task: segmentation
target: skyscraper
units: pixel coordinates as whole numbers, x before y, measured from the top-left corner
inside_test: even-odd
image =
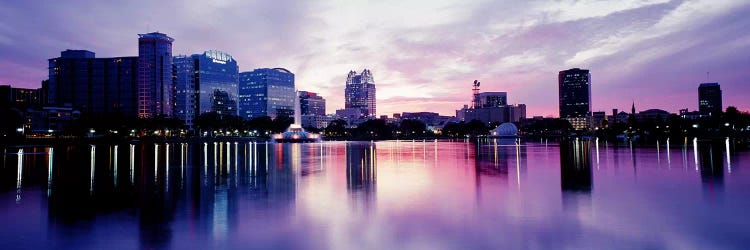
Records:
[[[61,52],[61,57],[49,59],[48,100],[49,104],[57,106],[68,106],[89,114],[118,113],[122,115],[135,117],[137,113],[137,57],[95,58],[95,53],[87,50],[67,50]]]
[[[175,94],[175,116],[184,121],[190,127],[195,116],[208,112],[214,112],[227,115],[237,115],[238,79],[239,75],[237,62],[226,52],[215,50],[208,50],[201,54],[195,54],[191,56],[174,56]]]
[[[294,104],[296,96],[295,91],[294,74],[288,70],[283,68],[261,68],[248,72],[243,72],[239,74],[239,112],[241,117],[248,119],[265,116],[273,118],[280,116],[292,117],[294,110]]]
[[[699,112],[704,115],[714,116],[721,113],[723,109],[722,98],[722,92],[719,83],[701,83],[699,87]]]
[[[199,112],[198,93],[198,86],[196,82],[197,75],[195,69],[196,67],[194,58],[191,56],[180,55],[173,57],[173,69],[175,92],[174,90],[175,100],[173,115],[184,122],[187,127],[191,127],[194,119]]]
[[[138,79],[138,116],[142,118],[149,118],[161,115],[169,117],[172,116],[173,108],[173,82],[172,77],[173,71],[172,64],[173,60],[172,55],[172,44],[174,39],[162,33],[153,32],[146,34],[139,34]]]
[[[350,71],[347,78],[345,92],[345,109],[360,109],[364,116],[376,116],[376,91],[374,79],[370,70],[364,69],[361,74],[358,74],[354,71]]]
[[[591,115],[591,77],[589,70],[575,68],[567,70],[560,71],[558,76],[559,86],[559,112],[560,118],[567,119],[576,130],[583,130],[589,128],[589,123]]]

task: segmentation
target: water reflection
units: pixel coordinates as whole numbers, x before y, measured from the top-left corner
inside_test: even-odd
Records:
[[[377,148],[375,143],[355,143],[346,145],[346,187],[352,198],[354,207],[361,207],[367,210],[372,209],[376,199],[377,165]]]
[[[313,144],[268,144],[260,142],[139,143],[114,145],[101,144],[3,149],[7,153],[0,171],[0,184],[7,199],[0,201],[0,216],[6,224],[30,225],[29,221],[41,221],[23,232],[0,227],[0,240],[8,241],[17,238],[33,238],[41,249],[87,244],[88,248],[106,248],[115,241],[127,247],[150,249],[165,248],[231,249],[254,248],[325,248],[350,249],[363,244],[382,250],[404,245],[408,248],[511,248],[537,245],[550,248],[553,241],[562,249],[585,245],[604,249],[610,242],[624,242],[623,248],[647,248],[654,245],[654,237],[683,242],[688,246],[726,246],[711,240],[700,228],[714,228],[719,232],[746,232],[750,224],[742,215],[750,206],[744,199],[750,187],[741,167],[749,158],[743,153],[727,154],[725,139],[688,145],[682,153],[690,165],[694,160],[692,154],[697,155],[699,171],[659,168],[657,158],[670,151],[651,148],[612,147],[605,142],[570,140],[557,143],[525,143],[512,140],[484,140],[477,143],[436,141],[332,142]],[[616,171],[632,165],[628,153],[638,164],[640,177],[636,180],[630,171]],[[659,221],[667,234],[652,231],[652,221]],[[486,235],[488,231],[505,236],[501,241]],[[712,200],[718,193],[723,202],[707,202]],[[680,219],[693,214],[702,214],[689,220]],[[735,242],[741,242],[740,238],[726,234]],[[671,159],[679,166],[680,156]],[[21,223],[8,218],[25,218]],[[735,174],[728,170],[733,163]]]
[[[560,165],[561,187],[563,191],[580,192],[590,192],[592,188],[592,175],[590,154],[589,141],[577,140],[568,140],[560,143]]]
[[[563,208],[575,214],[580,213],[590,217],[591,208],[592,174],[589,141],[575,139],[560,141],[560,173]],[[631,147],[630,152],[632,157],[633,152]]]
[[[695,147],[697,151],[695,154],[699,160],[696,166],[699,168],[701,179],[705,192],[711,197],[722,192],[724,187],[724,159],[725,141],[720,139],[716,139],[698,142],[700,141],[695,140]]]

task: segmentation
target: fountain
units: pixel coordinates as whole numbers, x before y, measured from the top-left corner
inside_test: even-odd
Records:
[[[289,142],[293,143],[300,142],[316,142],[321,140],[321,136],[319,134],[306,132],[301,125],[301,117],[300,110],[299,93],[295,90],[294,113],[294,123],[290,125],[288,129],[282,133],[272,135],[272,139],[276,142]]]

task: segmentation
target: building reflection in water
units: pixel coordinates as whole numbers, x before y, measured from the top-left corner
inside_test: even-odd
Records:
[[[696,168],[700,173],[702,185],[707,196],[710,197],[718,197],[715,195],[722,193],[724,188],[724,157],[727,156],[727,164],[729,168],[730,160],[727,155],[728,150],[725,144],[725,140],[719,139],[701,141],[695,140],[694,143],[696,162]]]
[[[592,175],[590,151],[590,141],[581,140],[577,139],[568,139],[561,141],[559,149],[560,153],[560,171],[563,208],[567,210],[577,210],[580,208],[590,208],[591,199],[590,195],[592,190]]]
[[[360,206],[367,210],[372,209],[372,204],[374,204],[376,198],[377,170],[377,150],[376,143],[371,142],[367,143],[362,143],[354,142],[346,144],[346,171],[347,189],[354,201],[354,206]]]
[[[483,196],[492,199],[496,199],[492,196],[504,188],[508,185],[509,178],[515,179],[518,190],[521,188],[520,173],[526,164],[524,159],[526,152],[526,147],[521,145],[513,138],[489,138],[487,139],[481,139],[474,142],[467,142],[467,144],[473,144],[472,148],[474,152],[470,152],[474,159],[473,159],[475,174],[475,187],[477,206],[481,206],[484,200]],[[511,174],[511,167],[513,170]]]

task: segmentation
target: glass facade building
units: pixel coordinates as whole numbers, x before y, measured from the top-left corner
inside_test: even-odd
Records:
[[[361,74],[358,74],[354,71],[350,71],[347,78],[345,90],[345,109],[360,109],[364,116],[376,116],[376,92],[373,75],[368,69],[364,69]]]
[[[289,70],[281,68],[262,68],[247,72],[240,73],[239,96],[239,112],[241,117],[248,119],[265,116],[273,118],[280,116],[292,117],[294,112],[294,102],[297,97],[295,93],[294,76]]]
[[[559,114],[560,118],[567,119],[575,129],[580,130],[589,128],[589,123],[591,116],[591,76],[589,70],[575,68],[567,70],[560,71],[558,76],[559,94]]]
[[[191,56],[178,55],[173,58],[173,65],[175,104],[173,113],[175,117],[185,122],[186,127],[192,127],[193,120],[198,112],[198,108],[197,95],[198,91],[196,82],[195,59]]]
[[[142,118],[151,118],[159,115],[171,117],[174,109],[173,99],[174,95],[173,90],[172,44],[174,39],[162,33],[154,32],[146,34],[139,34],[138,77],[138,116]]]
[[[138,57],[95,58],[95,52],[83,50],[67,50],[62,52],[59,58],[49,59],[49,72],[47,102],[51,105],[72,107],[85,113],[94,114],[115,113],[127,116],[137,116],[137,67]]]
[[[175,94],[175,116],[184,121],[190,127],[194,118],[198,115],[208,112],[216,112],[220,114],[237,115],[237,100],[239,71],[237,63],[230,55],[225,52],[214,50],[210,50],[200,54],[195,54],[191,56],[174,56]]]

